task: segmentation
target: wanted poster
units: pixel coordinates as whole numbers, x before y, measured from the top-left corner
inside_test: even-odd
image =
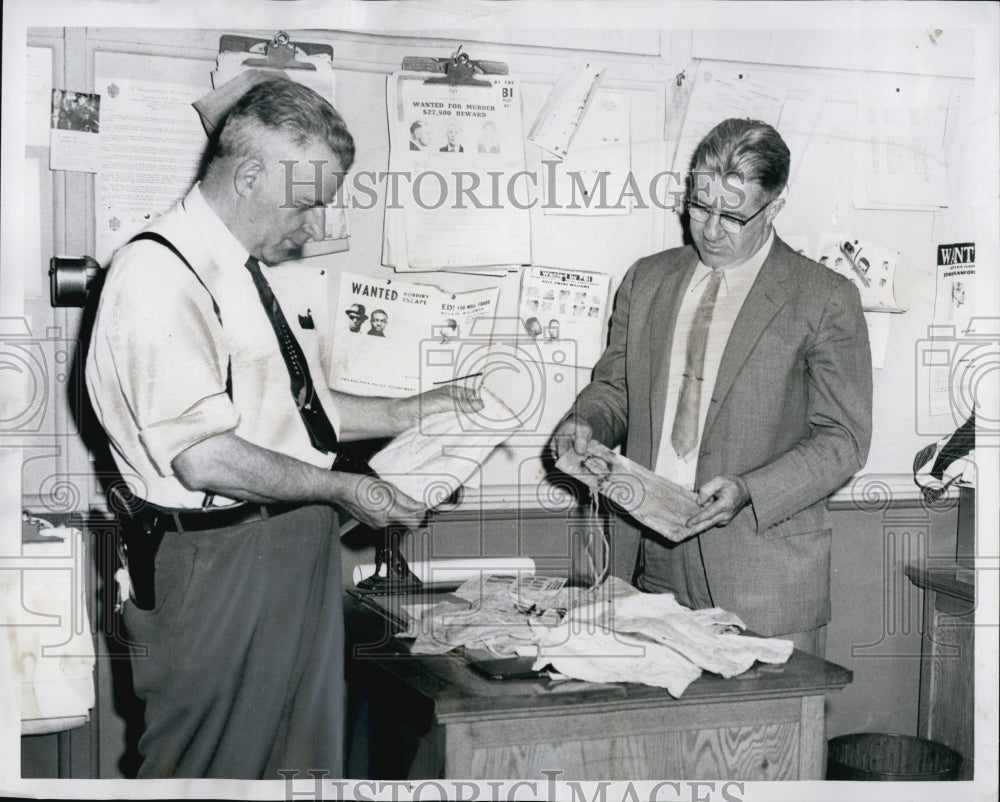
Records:
[[[495,313],[499,287],[490,287],[453,294],[435,286],[343,273],[334,326],[334,342],[331,377],[333,389],[357,395],[404,397],[432,388],[435,382],[455,380],[455,353],[468,346],[475,333],[485,328],[488,336]]]
[[[515,77],[491,75],[477,76],[475,84],[428,83],[428,74],[403,72],[388,77],[387,100],[390,124],[390,173],[394,179],[388,183],[384,234],[383,263],[401,272],[446,269],[464,270],[530,263],[530,187],[525,168],[520,82]]]
[[[976,248],[974,242],[937,245],[936,255],[936,290],[934,312],[934,324],[955,324],[957,332],[964,332],[975,311]]]
[[[545,267],[531,267],[523,270],[519,303],[519,316],[523,336],[533,341],[541,362],[553,364],[564,364],[587,368],[593,367],[603,351],[610,286],[610,274]]]

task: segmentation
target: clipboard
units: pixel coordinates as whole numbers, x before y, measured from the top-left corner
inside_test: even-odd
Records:
[[[220,63],[233,54],[247,56],[240,61],[241,73],[234,77],[229,77],[212,91],[196,101],[194,105],[200,115],[207,134],[211,136],[235,102],[248,90],[259,83],[273,79],[277,73],[292,80],[306,76],[318,76],[317,64],[303,60],[308,58],[319,59],[332,70],[333,56],[333,46],[318,43],[292,42],[286,32],[278,31],[271,40],[228,34],[220,37],[219,54]],[[213,73],[213,84],[217,74]]]
[[[316,71],[316,66],[302,59],[309,57],[321,57],[333,62],[333,48],[329,45],[316,43],[292,42],[286,32],[278,31],[271,40],[227,34],[220,37],[219,53],[247,53],[247,58],[242,62],[246,68],[284,70],[291,69]]]
[[[463,53],[461,45],[450,57],[444,58],[408,56],[403,59],[401,67],[404,71],[435,73],[439,74],[425,80],[426,84],[439,84],[488,87],[492,86],[491,82],[475,77],[479,75],[508,75],[508,67],[506,63],[471,59],[467,53]]]

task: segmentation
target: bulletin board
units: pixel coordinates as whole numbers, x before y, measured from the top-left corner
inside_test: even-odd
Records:
[[[549,47],[535,40],[496,42],[485,32],[411,32],[405,37],[348,32],[288,30],[291,39],[333,46],[336,102],[359,146],[353,172],[385,172],[389,157],[385,80],[410,56],[449,56],[463,45],[472,58],[504,62],[521,83],[525,134],[561,75],[572,63],[591,58],[604,66],[599,86],[629,98],[629,166],[641,189],[666,168],[680,170],[685,138],[692,136],[704,94],[697,82],[723,79],[735,86],[752,86],[757,99],[726,114],[775,114],[792,152],[792,174],[787,203],[776,223],[778,235],[812,250],[825,232],[879,243],[899,252],[894,295],[902,311],[868,313],[875,360],[875,428],[870,457],[861,476],[885,475],[899,492],[913,492],[909,471],[915,451],[961,424],[953,414],[933,414],[928,399],[931,378],[920,367],[929,327],[934,322],[936,245],[975,241],[969,197],[963,190],[976,167],[968,152],[973,83],[960,69],[930,74],[920,64],[897,72],[724,60],[720,48],[687,30],[644,37],[632,53],[610,31],[603,46],[588,38],[589,51]],[[912,100],[912,107],[945,113],[942,148],[947,184],[943,205],[897,208],[887,205],[858,208],[856,178],[844,180],[858,168],[858,111],[902,98]],[[531,264],[607,273],[612,294],[629,266],[639,257],[684,243],[684,233],[675,210],[650,203],[634,205],[628,215],[562,216],[531,209]],[[342,273],[428,283],[455,294],[489,285],[498,287],[497,321],[517,320],[520,272],[488,277],[457,272],[437,272],[400,276],[381,264],[385,197],[380,192],[371,207],[349,211],[350,248],[278,268],[284,292],[310,298],[313,318],[330,322],[343,311],[338,296]],[[95,92],[106,91],[111,79],[183,85],[193,94],[208,92],[222,34],[270,37],[274,31],[93,28],[72,35],[85,56],[87,79]],[[564,503],[566,497],[543,481],[542,457],[551,431],[589,379],[589,369],[541,365],[521,378],[538,398],[530,427],[498,449],[483,466],[480,485],[467,493],[467,502],[486,506],[543,508]],[[95,227],[101,218],[94,204],[93,180],[89,177],[86,214],[66,222],[69,230],[84,224],[88,252],[95,252]],[[545,155],[528,143],[525,169],[541,173]]]

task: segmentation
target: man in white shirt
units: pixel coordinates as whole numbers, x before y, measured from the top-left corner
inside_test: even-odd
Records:
[[[648,592],[674,592],[680,602],[695,608],[718,606],[737,613],[759,635],[790,637],[798,647],[823,655],[829,611],[830,530],[825,523],[824,499],[864,465],[870,441],[872,380],[867,330],[857,290],[848,280],[792,251],[773,231],[773,222],[783,206],[791,154],[775,128],[755,120],[729,119],[716,126],[699,145],[692,160],[686,208],[692,244],[641,259],[625,274],[611,320],[611,340],[571,413],[558,426],[551,443],[557,457],[571,447],[583,455],[591,439],[622,448],[630,459],[698,493],[701,510],[686,521],[692,536],[676,544],[626,521],[615,522],[614,571]]]
[[[202,179],[178,205],[116,254],[101,293],[86,369],[91,400],[131,493],[119,500],[130,512],[124,543],[133,592],[122,607],[137,694],[146,701],[140,777],[280,778],[279,769],[318,770],[341,776],[343,716],[343,631],[336,507],[374,527],[418,525],[425,511],[420,504],[384,490],[375,476],[331,470],[341,442],[395,435],[429,412],[479,403],[457,388],[406,399],[356,398],[330,390],[317,327],[303,327],[266,279],[267,266],[295,256],[306,241],[323,236],[323,211],[354,158],[354,142],[338,112],[312,90],[278,78],[252,87],[230,111]]]

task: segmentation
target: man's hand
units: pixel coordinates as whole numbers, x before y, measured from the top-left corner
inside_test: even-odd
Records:
[[[427,415],[454,410],[466,414],[481,410],[484,405],[479,391],[475,386],[450,383],[423,393],[401,398],[360,396],[334,391],[333,395],[340,414],[340,440],[346,442],[377,438],[391,438],[416,425]]]
[[[685,522],[692,535],[699,533],[715,526],[727,525],[742,508],[750,502],[750,493],[745,481],[741,476],[722,475],[711,479],[699,488],[698,503],[703,509],[699,512],[694,514]]]
[[[366,475],[342,474],[354,481],[349,483],[347,491],[334,500],[355,519],[376,529],[382,529],[394,524],[405,526],[408,529],[417,529],[422,523],[427,511],[425,506],[409,498],[386,481]]]
[[[419,418],[435,413],[449,411],[456,409],[460,412],[466,414],[478,412],[485,406],[477,386],[466,386],[455,383],[448,383],[415,396],[418,401]]]
[[[552,436],[550,443],[550,448],[556,460],[571,449],[581,456],[586,455],[588,445],[593,438],[592,430],[589,424],[581,418],[574,415],[563,421],[557,428]]]

